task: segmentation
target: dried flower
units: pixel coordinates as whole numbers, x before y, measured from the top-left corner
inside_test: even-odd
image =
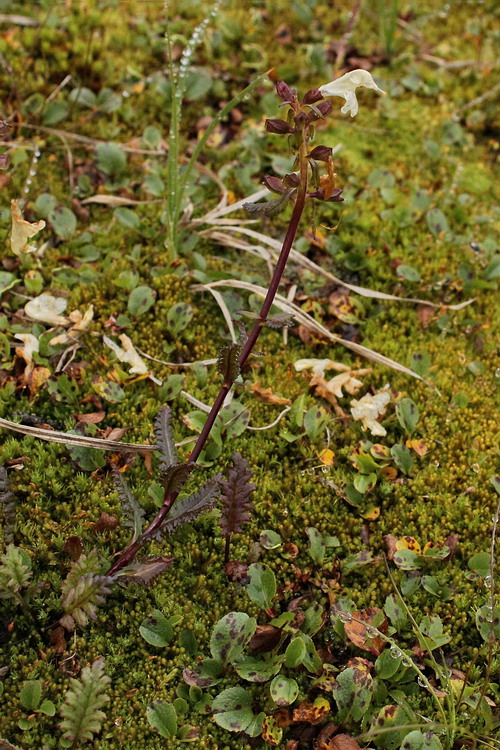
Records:
[[[377,435],[381,436],[386,435],[386,430],[377,420],[378,417],[384,415],[391,398],[389,391],[389,385],[387,385],[381,390],[373,395],[367,394],[358,400],[355,399],[351,400],[351,413],[354,419],[361,421],[363,430],[369,429],[372,435]]]
[[[148,367],[135,349],[133,344],[129,337],[124,334],[119,337],[119,339],[123,346],[123,348],[118,345],[108,337],[104,336],[103,341],[105,345],[112,349],[120,361],[128,364],[131,366],[129,370],[130,374],[146,374],[148,371]]]
[[[376,91],[380,93],[385,94],[376,84],[368,71],[362,69],[358,69],[345,74],[336,80],[318,87],[323,96],[340,96],[344,98],[346,102],[340,111],[344,114],[350,113],[352,118],[358,113],[358,103],[355,92],[357,87],[362,86]]]
[[[11,207],[12,226],[11,235],[11,248],[14,254],[20,256],[24,253],[31,253],[36,251],[35,247],[27,244],[27,240],[43,229],[46,225],[45,221],[41,220],[35,223],[31,223],[24,220],[20,209],[16,200],[11,200]]]
[[[62,297],[55,297],[47,293],[46,292],[31,300],[25,305],[24,310],[26,314],[30,319],[56,326],[60,325],[64,326],[68,324],[69,320],[61,315],[65,310],[67,305],[67,300]]]

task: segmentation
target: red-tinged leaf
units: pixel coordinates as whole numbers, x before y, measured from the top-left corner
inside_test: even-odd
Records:
[[[217,368],[219,372],[223,377],[224,383],[226,385],[232,385],[240,373],[240,366],[239,361],[242,348],[239,344],[234,344],[224,347],[220,350],[217,362]]]
[[[356,740],[352,737],[348,735],[344,734],[336,734],[330,741],[328,746],[328,750],[360,750],[360,746]]]
[[[97,522],[93,524],[92,528],[94,532],[99,533],[104,532],[102,531],[112,530],[118,526],[119,522],[117,517],[104,512],[102,512]]]
[[[207,482],[196,492],[186,497],[176,501],[167,517],[158,530],[151,536],[159,540],[167,533],[171,533],[174,529],[183,524],[193,520],[202,513],[212,508],[219,492],[219,484],[221,476],[220,474],[214,477]]]
[[[330,711],[330,702],[321,696],[312,703],[305,701],[300,704],[293,712],[293,719],[297,722],[306,722],[315,725],[324,720]]]
[[[344,628],[347,636],[354,645],[377,656],[381,653],[385,646],[385,641],[376,632],[372,632],[373,627],[372,623],[376,620],[381,610],[375,607],[371,607],[360,612],[353,613],[355,620],[344,623]],[[381,624],[375,627],[382,632],[387,631],[387,622],[385,617]],[[364,664],[362,669],[367,669]],[[363,623],[359,622],[360,619]]]
[[[127,566],[117,573],[115,577],[118,583],[123,584],[136,583],[145,586],[150,584],[173,562],[174,558],[165,556],[156,556],[141,560],[137,560]]]
[[[166,494],[171,495],[177,493],[182,489],[194,467],[194,463],[180,463],[169,466],[163,473],[161,478],[161,482]]]
[[[241,533],[243,524],[249,520],[253,506],[250,500],[250,496],[257,486],[249,482],[253,472],[248,468],[248,463],[237,451],[233,456],[233,465],[228,471],[228,479],[220,482],[222,506],[222,512],[219,522],[223,536],[227,537],[235,533]]]

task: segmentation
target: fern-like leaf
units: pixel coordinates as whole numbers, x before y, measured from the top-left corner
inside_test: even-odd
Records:
[[[142,530],[144,515],[144,510],[137,500],[134,494],[130,488],[123,475],[118,469],[113,468],[113,476],[115,487],[122,503],[122,507],[125,517],[123,521],[124,525],[133,529],[132,536],[132,543],[136,541]]]
[[[106,597],[110,592],[113,581],[112,577],[98,574],[100,563],[96,550],[92,550],[88,556],[83,555],[72,565],[71,569],[61,587],[62,603],[65,614],[60,620],[60,624],[68,630],[73,631],[76,626],[85,627],[90,619],[95,621],[97,608],[104,603]]]
[[[194,467],[194,463],[181,463],[168,467],[161,478],[161,482],[166,494],[172,495],[179,492],[187,480]]]
[[[15,594],[24,588],[28,587],[32,575],[31,564],[31,560],[26,551],[11,544],[7,548],[4,554],[0,556],[0,598],[16,598]]]
[[[221,475],[216,475],[202,486],[198,491],[176,502],[173,507],[169,515],[160,527],[153,533],[152,538],[161,539],[164,535],[169,533],[179,526],[192,520],[202,513],[212,508],[219,492],[219,486]]]
[[[240,366],[239,362],[242,349],[240,345],[234,343],[221,349],[217,361],[217,368],[219,372],[223,377],[224,385],[230,386],[236,380],[240,373]]]
[[[161,472],[165,472],[170,467],[177,463],[177,458],[171,425],[170,426],[171,414],[171,409],[164,405],[159,411],[155,420],[155,432],[158,450],[160,451],[161,457],[159,468]]]
[[[9,483],[6,468],[0,465],[0,505],[3,509],[3,532],[5,545],[8,545],[13,542],[16,510],[14,496],[9,487]]]
[[[84,667],[79,680],[71,678],[70,687],[65,696],[65,701],[60,710],[63,718],[60,727],[63,732],[63,738],[75,746],[93,739],[94,735],[99,733],[102,723],[106,716],[101,709],[110,700],[105,691],[111,680],[104,673],[105,664],[104,659],[100,658],[95,661],[92,666]]]
[[[242,532],[242,525],[249,520],[253,507],[249,497],[256,488],[254,484],[249,482],[253,472],[248,468],[248,463],[237,451],[233,456],[233,465],[228,471],[228,479],[220,482],[222,506],[222,514],[219,522],[223,536],[228,537],[233,534]]]

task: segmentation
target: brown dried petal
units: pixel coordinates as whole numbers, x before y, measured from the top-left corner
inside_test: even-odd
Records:
[[[328,162],[332,156],[332,148],[322,145],[318,145],[309,153],[308,157],[316,160]]]

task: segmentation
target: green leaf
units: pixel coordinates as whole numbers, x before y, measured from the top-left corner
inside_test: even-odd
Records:
[[[172,704],[161,701],[155,701],[148,706],[146,712],[147,719],[151,727],[163,737],[167,738],[174,737],[177,733],[177,714],[175,708]]]
[[[285,654],[285,666],[293,669],[302,664],[304,659],[306,656],[306,647],[304,641],[299,636],[291,640],[286,649]]]
[[[478,575],[484,578],[490,575],[491,560],[489,552],[479,552],[471,557],[468,562],[468,567]]]
[[[244,655],[241,659],[235,662],[233,661],[232,665],[238,675],[242,678],[250,682],[260,683],[269,681],[278,673],[285,658],[284,656],[269,659],[257,658],[252,656]]]
[[[160,611],[155,609],[150,616],[143,621],[138,629],[143,638],[151,645],[158,647],[166,647],[171,641],[174,634],[172,626]]]
[[[377,658],[375,665],[375,670],[378,677],[382,680],[387,680],[394,676],[400,667],[401,665],[401,659],[398,657],[394,658],[391,654],[390,649],[384,649]]]
[[[373,472],[367,475],[365,474],[360,474],[356,475],[353,481],[354,488],[360,493],[363,494],[369,491],[374,488],[377,482],[377,474]]]
[[[212,78],[208,73],[203,70],[197,70],[189,73],[187,77],[184,95],[185,98],[191,100],[196,100],[206,95],[212,86]]]
[[[223,663],[217,659],[205,659],[200,662],[198,662],[193,670],[186,668],[183,672],[183,678],[187,684],[192,687],[207,688],[219,683],[222,679]]]
[[[433,650],[442,646],[450,641],[452,637],[443,635],[443,627],[442,622],[439,616],[425,616],[419,624],[419,632],[417,635],[421,648]]]
[[[38,711],[43,714],[51,717],[55,715],[56,707],[54,703],[50,700],[46,699],[40,704]]]
[[[421,280],[421,276],[418,270],[408,265],[404,264],[399,264],[396,269],[396,274],[400,277],[404,279],[409,281],[416,282]]]
[[[37,198],[34,205],[35,210],[38,215],[45,219],[49,217],[50,213],[54,210],[57,204],[57,198],[51,194],[47,193],[41,193]]]
[[[489,602],[478,609],[475,616],[476,625],[483,640],[489,643],[493,643],[495,640],[500,638],[500,607],[495,607],[490,610],[491,602]]]
[[[395,552],[393,557],[393,561],[397,567],[403,570],[418,570],[422,565],[422,560],[420,555],[413,550],[407,549],[402,549]]]
[[[405,445],[397,444],[391,447],[391,454],[396,464],[401,470],[404,474],[408,475],[412,468],[414,463],[414,459],[409,449]]]
[[[307,411],[304,417],[304,428],[309,439],[312,441],[316,440],[322,433],[328,420],[328,414],[323,407],[314,406]]]
[[[367,710],[371,702],[374,688],[373,679],[367,670],[349,667],[338,674],[332,692],[333,697],[337,704],[339,715],[339,719],[343,723],[349,718],[355,721],[358,721],[367,714]]]
[[[188,303],[178,303],[169,308],[167,315],[167,324],[171,332],[176,336],[183,330],[187,328],[192,319],[194,314],[193,309]]]
[[[410,366],[416,373],[422,377],[426,377],[428,375],[430,367],[432,363],[430,356],[428,352],[420,351],[412,353],[410,361]]]
[[[248,574],[250,581],[247,587],[247,592],[250,598],[259,605],[262,609],[266,609],[270,608],[276,592],[276,580],[273,571],[265,565],[258,563],[254,563],[248,567]]]
[[[238,660],[256,630],[257,624],[255,619],[242,612],[231,612],[226,615],[217,622],[212,632],[210,643],[210,647],[211,653],[214,658],[226,663],[232,663]]]
[[[103,144],[99,144],[96,148],[96,158],[99,169],[107,175],[115,177],[119,176],[125,171],[127,160],[125,153],[116,143],[105,143]]]
[[[42,119],[42,125],[51,127],[62,121],[67,116],[69,111],[67,106],[59,102],[52,101],[44,108]]]
[[[279,706],[291,705],[298,697],[299,690],[297,682],[292,678],[288,678],[282,675],[278,675],[272,680],[270,687],[270,694],[273,701]]]
[[[393,593],[386,597],[384,609],[392,624],[396,629],[397,631],[401,631],[405,627],[407,620],[407,616],[403,607]]]
[[[26,682],[25,682],[20,692],[20,701],[23,707],[29,711],[35,711],[39,706],[41,698],[41,680],[31,680]]]
[[[121,403],[125,398],[125,392],[118,384],[113,381],[100,378],[91,384],[96,393],[105,400],[111,403]]]
[[[115,217],[119,222],[123,226],[130,229],[139,230],[141,226],[141,221],[139,217],[135,211],[131,209],[126,207],[122,206],[115,208],[113,213]]]
[[[76,230],[77,224],[77,220],[75,215],[72,210],[64,206],[58,206],[49,213],[48,218],[57,236],[63,240],[68,240],[72,237]]]
[[[415,730],[407,734],[399,749],[402,750],[442,750],[442,744],[438,737],[430,732],[423,732],[420,730]]]
[[[130,293],[127,306],[130,313],[134,316],[138,316],[142,315],[152,307],[156,298],[156,292],[148,286],[143,285],[135,288]]]
[[[324,622],[324,608],[319,602],[315,602],[310,606],[308,607],[304,613],[304,619],[301,625],[302,632],[312,636],[320,630]]]
[[[69,94],[69,101],[77,103],[81,106],[84,106],[90,108],[94,107],[96,104],[96,96],[92,90],[86,87],[78,87],[71,90]]]
[[[410,434],[415,430],[419,417],[419,411],[417,406],[411,398],[404,398],[396,404],[396,415],[400,424],[407,433]]]
[[[327,535],[322,535],[315,527],[308,527],[306,531],[309,541],[309,553],[314,563],[319,565],[323,563],[327,549],[330,547],[336,547],[340,544],[337,538]]]
[[[452,593],[450,587],[446,584],[442,582],[437,578],[433,576],[422,576],[421,582],[424,589],[433,595],[444,601],[449,601],[452,597]]]
[[[261,532],[259,539],[261,545],[266,549],[275,549],[282,545],[282,541],[281,537],[278,533],[270,529],[266,529]]]
[[[433,208],[428,211],[426,215],[427,224],[430,230],[433,235],[438,235],[442,232],[449,233],[449,227],[447,219],[443,212],[437,208]]]
[[[213,717],[217,724],[228,731],[237,732],[245,731],[246,729],[254,719],[254,715],[251,708],[253,700],[252,694],[248,691],[239,687],[232,687],[221,692],[214,700],[212,704]]]
[[[311,637],[302,631],[299,636],[304,642],[306,651],[301,664],[303,664],[310,673],[320,673],[322,666],[322,661],[319,656]]]

